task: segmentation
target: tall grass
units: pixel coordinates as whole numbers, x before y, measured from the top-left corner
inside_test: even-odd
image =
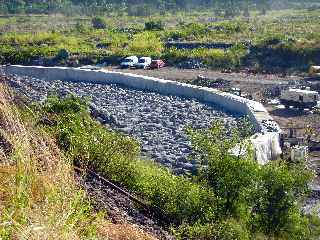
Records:
[[[1,133],[2,138],[9,142],[12,147],[11,151],[6,156],[2,155],[0,166],[0,238],[3,239],[93,239],[97,238],[96,229],[97,218],[92,212],[91,206],[86,199],[86,194],[77,184],[75,180],[71,164],[65,159],[53,141],[43,132],[39,130],[35,130],[31,122],[23,122],[20,117],[20,113],[18,109],[12,105],[13,97],[9,91],[1,84],[0,87],[0,96],[1,102],[0,111]]]

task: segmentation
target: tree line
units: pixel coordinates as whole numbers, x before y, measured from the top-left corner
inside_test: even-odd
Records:
[[[0,14],[49,14],[53,13],[93,15],[113,13],[126,14],[136,16],[146,16],[154,14],[164,14],[168,12],[197,10],[206,9],[212,9],[217,14],[221,14],[230,17],[242,14],[246,15],[249,13],[249,9],[255,9],[264,13],[271,8],[273,4],[281,2],[284,7],[291,1],[287,0],[278,1],[274,0],[146,0],[142,1],[138,0],[0,0]]]

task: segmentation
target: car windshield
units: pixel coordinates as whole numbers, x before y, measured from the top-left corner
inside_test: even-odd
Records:
[[[134,60],[130,59],[126,58],[125,60],[124,58],[124,62],[132,62]]]
[[[139,59],[139,63],[145,63],[146,60],[144,59]]]

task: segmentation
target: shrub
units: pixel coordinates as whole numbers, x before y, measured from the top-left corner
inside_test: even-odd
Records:
[[[146,31],[159,30],[164,30],[164,26],[163,22],[159,20],[160,21],[153,21],[145,22],[145,29]]]
[[[98,29],[105,29],[107,26],[106,21],[101,17],[93,17],[91,21],[93,28]]]
[[[57,60],[59,61],[66,60],[68,59],[70,54],[69,53],[66,49],[60,49],[57,54],[56,57]]]
[[[217,216],[221,219],[228,217],[235,217],[244,223],[240,225],[233,221],[223,222],[222,229],[224,239],[249,239],[245,225],[254,232],[261,232],[269,236],[275,237],[286,236],[285,239],[310,239],[311,233],[309,229],[311,225],[307,217],[300,212],[298,203],[304,199],[308,190],[308,184],[312,178],[312,174],[302,163],[291,165],[283,161],[277,161],[261,166],[250,157],[250,154],[245,157],[237,157],[231,154],[232,150],[239,141],[239,133],[235,132],[231,133],[222,127],[220,123],[216,123],[208,130],[188,130],[195,150],[195,157],[201,164],[206,166],[201,172],[199,180],[208,182],[217,198]]]
[[[161,55],[164,48],[163,42],[161,40],[155,33],[151,32],[145,32],[134,35],[134,36],[131,42],[129,42],[128,48],[128,52],[131,54],[157,57]]]
[[[189,222],[200,221],[205,222],[214,219],[215,199],[213,193],[201,184],[196,184],[183,177],[175,176],[166,169],[150,161],[139,160],[139,146],[135,141],[128,137],[107,129],[102,126],[91,118],[86,110],[87,107],[85,102],[74,98],[72,95],[62,100],[55,98],[49,98],[43,108],[46,117],[54,124],[45,128],[55,135],[60,146],[75,163],[93,168],[99,173],[137,193],[147,201],[150,205],[158,208],[161,207],[162,211],[170,223],[180,224],[183,222]]]
[[[215,234],[218,240],[228,240],[232,239],[237,240],[248,240],[252,239],[250,235],[250,233],[246,228],[246,224],[242,223],[235,219],[228,219],[223,221],[216,226],[216,230]]]

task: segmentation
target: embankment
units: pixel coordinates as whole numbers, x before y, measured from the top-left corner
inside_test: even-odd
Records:
[[[250,119],[255,127],[256,133],[251,139],[255,149],[257,161],[263,165],[270,160],[278,157],[281,152],[279,141],[279,134],[280,130],[278,126],[273,120],[261,103],[260,103],[214,89],[166,80],[127,73],[102,70],[92,70],[75,68],[57,67],[26,66],[14,65],[3,66],[4,71],[9,75],[12,74],[24,76],[29,76],[41,79],[52,80],[58,79],[65,81],[69,80],[77,82],[90,82],[104,84],[118,84],[130,88],[155,92],[162,94],[179,96],[187,98],[193,98],[199,101],[214,104],[230,112],[243,115],[247,115]]]

